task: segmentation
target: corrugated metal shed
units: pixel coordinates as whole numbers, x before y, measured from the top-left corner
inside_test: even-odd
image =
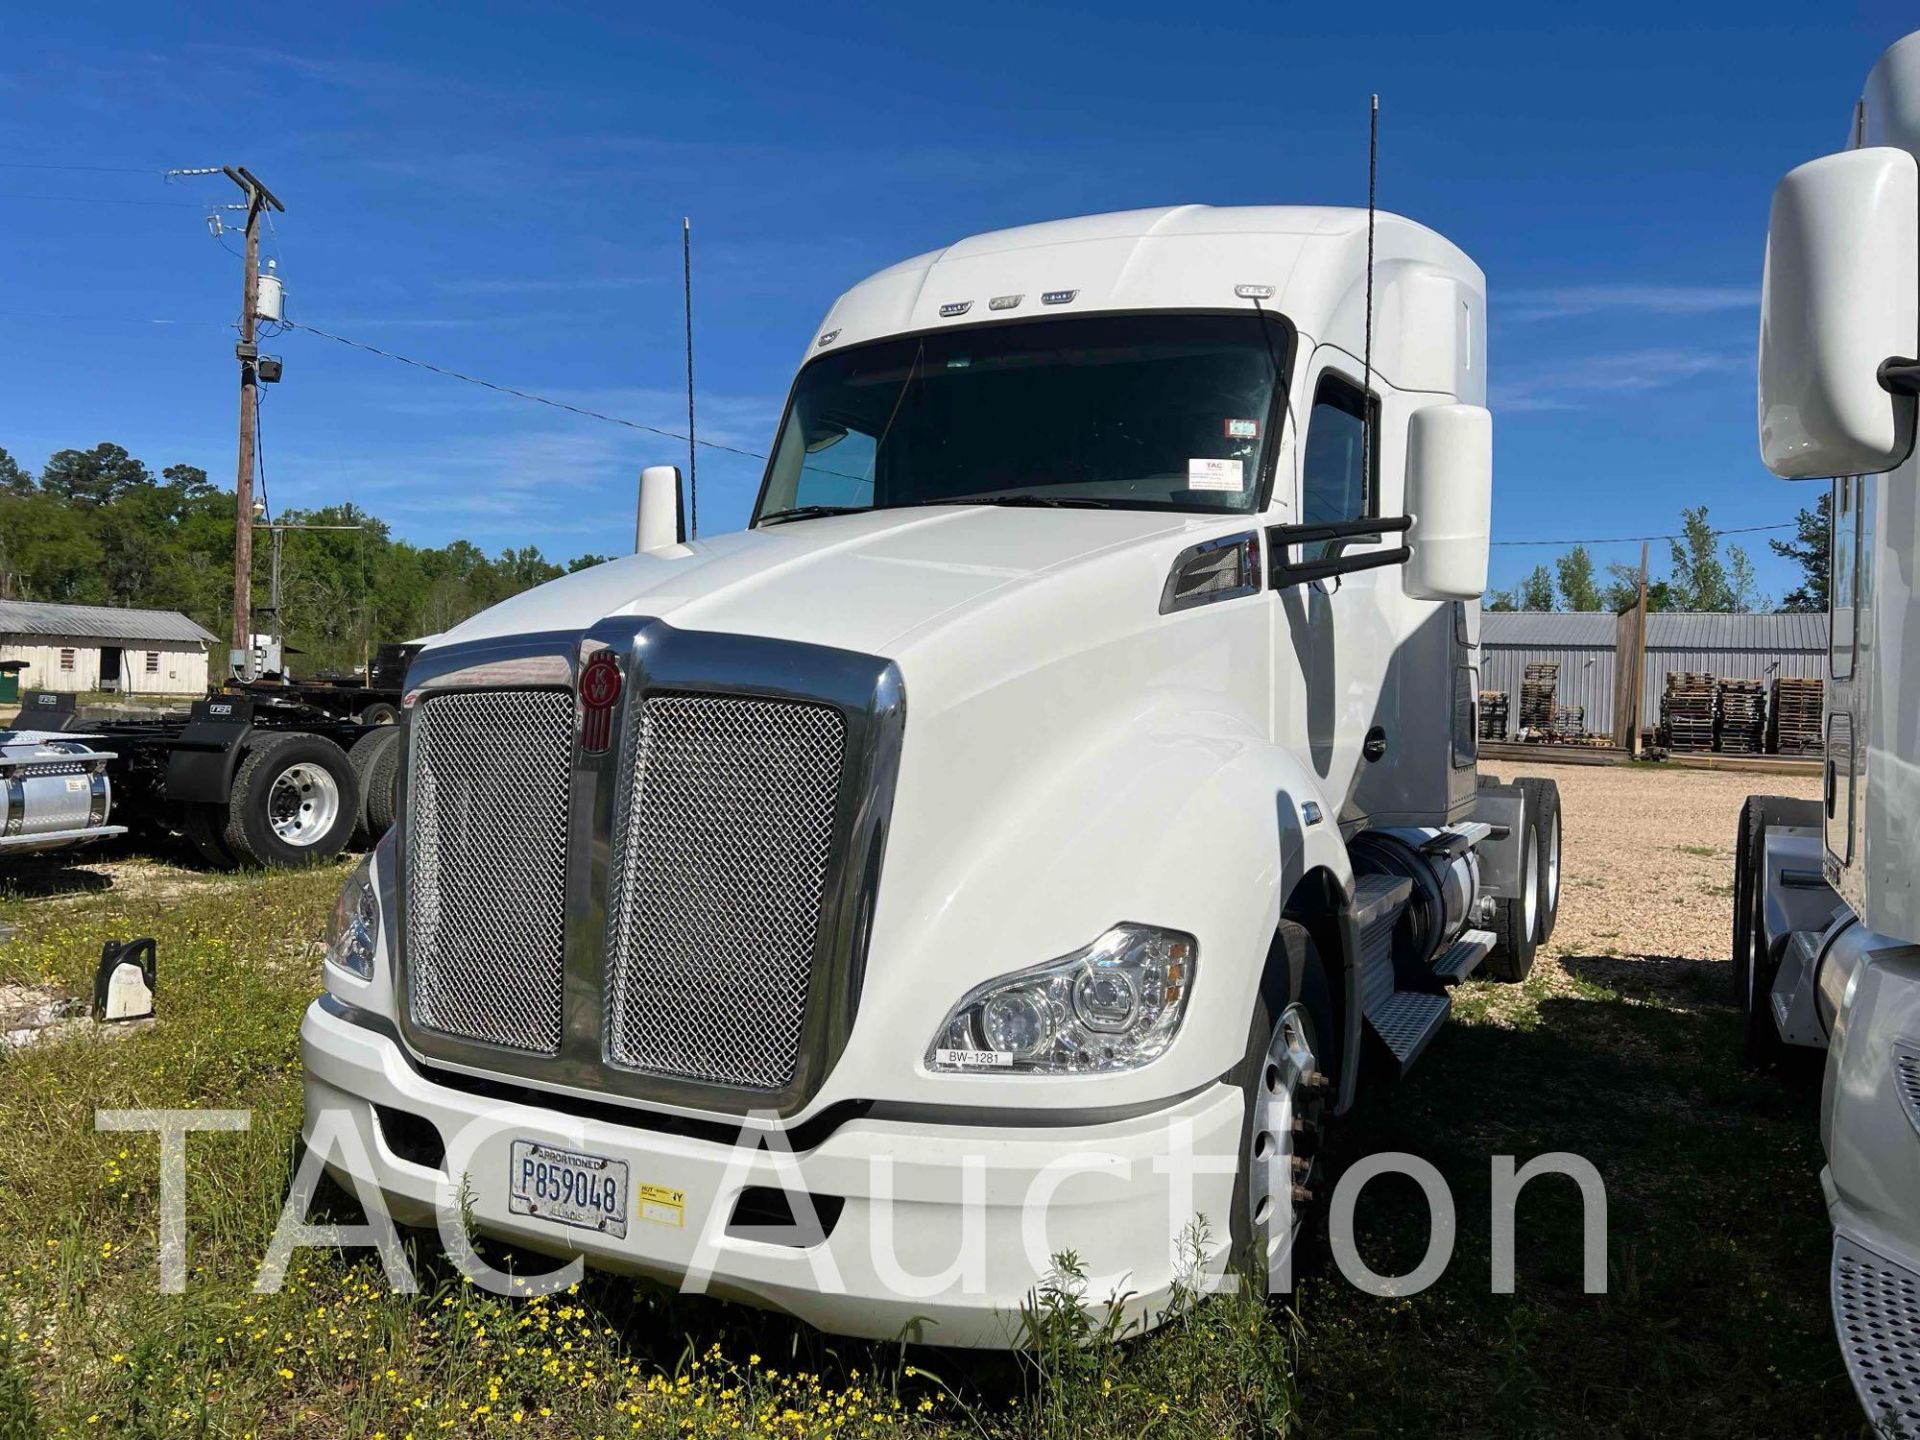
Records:
[[[1702,671],[1722,677],[1770,680],[1777,675],[1818,678],[1825,675],[1829,620],[1826,614],[1718,614],[1655,612],[1648,616],[1648,641],[1641,709],[1643,727],[1658,722],[1660,697],[1669,671]],[[1487,612],[1482,613],[1481,688],[1507,691],[1516,728],[1524,666],[1539,661],[1560,662],[1558,704],[1585,707],[1587,729],[1606,733],[1612,726],[1617,618],[1609,612]]]
[[[218,638],[180,612],[174,611],[0,600],[0,638],[34,636],[73,638],[96,638],[109,641],[166,642],[181,644],[216,644]]]

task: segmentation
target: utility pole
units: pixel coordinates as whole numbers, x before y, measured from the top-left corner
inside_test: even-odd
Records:
[[[244,167],[222,167],[222,172],[242,190],[246,201],[241,337],[235,352],[240,364],[240,396],[236,493],[236,525],[231,650],[231,666],[244,678],[252,677],[251,590],[253,479],[256,460],[257,382],[256,308],[259,270],[258,251],[258,225],[264,207],[284,213],[285,206]]]
[[[1640,752],[1641,702],[1644,689],[1645,661],[1648,622],[1647,605],[1649,551],[1647,542],[1643,541],[1637,585],[1635,647],[1632,669],[1633,701],[1632,715],[1633,719],[1632,732],[1629,738],[1629,754],[1637,758]]]
[[[282,618],[281,562],[284,534],[289,531],[362,531],[365,527],[361,524],[309,524],[293,522],[268,522],[258,527],[270,531],[270,610],[272,617],[274,639],[282,648],[282,662],[284,666],[284,628]],[[249,637],[249,653],[252,641]]]

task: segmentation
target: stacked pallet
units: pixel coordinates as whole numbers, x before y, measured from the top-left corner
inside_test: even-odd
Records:
[[[1661,701],[1661,735],[1666,748],[1676,751],[1706,752],[1714,749],[1717,677],[1709,673],[1682,671],[1668,673]]]
[[[1519,719],[1521,731],[1546,732],[1553,730],[1555,714],[1555,698],[1558,686],[1559,661],[1531,662],[1524,667]]]
[[[1766,708],[1765,687],[1763,681],[1727,678],[1719,681],[1716,694],[1717,748],[1726,753],[1743,754],[1760,754],[1764,743]]]
[[[1487,741],[1503,741],[1507,738],[1510,709],[1508,692],[1482,690],[1479,694],[1479,739]]]
[[[1767,751],[1785,755],[1820,754],[1823,750],[1823,680],[1816,678],[1779,676],[1774,679],[1767,731]]]
[[[1585,738],[1587,732],[1585,722],[1585,706],[1556,705],[1553,727],[1553,734],[1556,739],[1568,740]]]

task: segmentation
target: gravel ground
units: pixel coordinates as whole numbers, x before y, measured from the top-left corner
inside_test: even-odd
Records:
[[[1636,766],[1509,764],[1482,768],[1504,780],[1535,774],[1558,782],[1563,812],[1563,883],[1558,925],[1534,972],[1557,990],[1567,978],[1558,957],[1667,957],[1716,962],[1728,961],[1732,916],[1731,893],[1735,830],[1742,800],[1754,792],[1818,798],[1819,777]]]

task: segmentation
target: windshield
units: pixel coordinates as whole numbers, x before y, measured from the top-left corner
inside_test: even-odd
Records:
[[[1280,322],[1263,315],[1158,313],[1072,317],[967,328],[869,343],[816,358],[800,372],[756,511],[755,523],[856,510],[948,503],[1036,504],[1230,513],[1257,509],[1276,421],[1274,398],[1288,338]]]

